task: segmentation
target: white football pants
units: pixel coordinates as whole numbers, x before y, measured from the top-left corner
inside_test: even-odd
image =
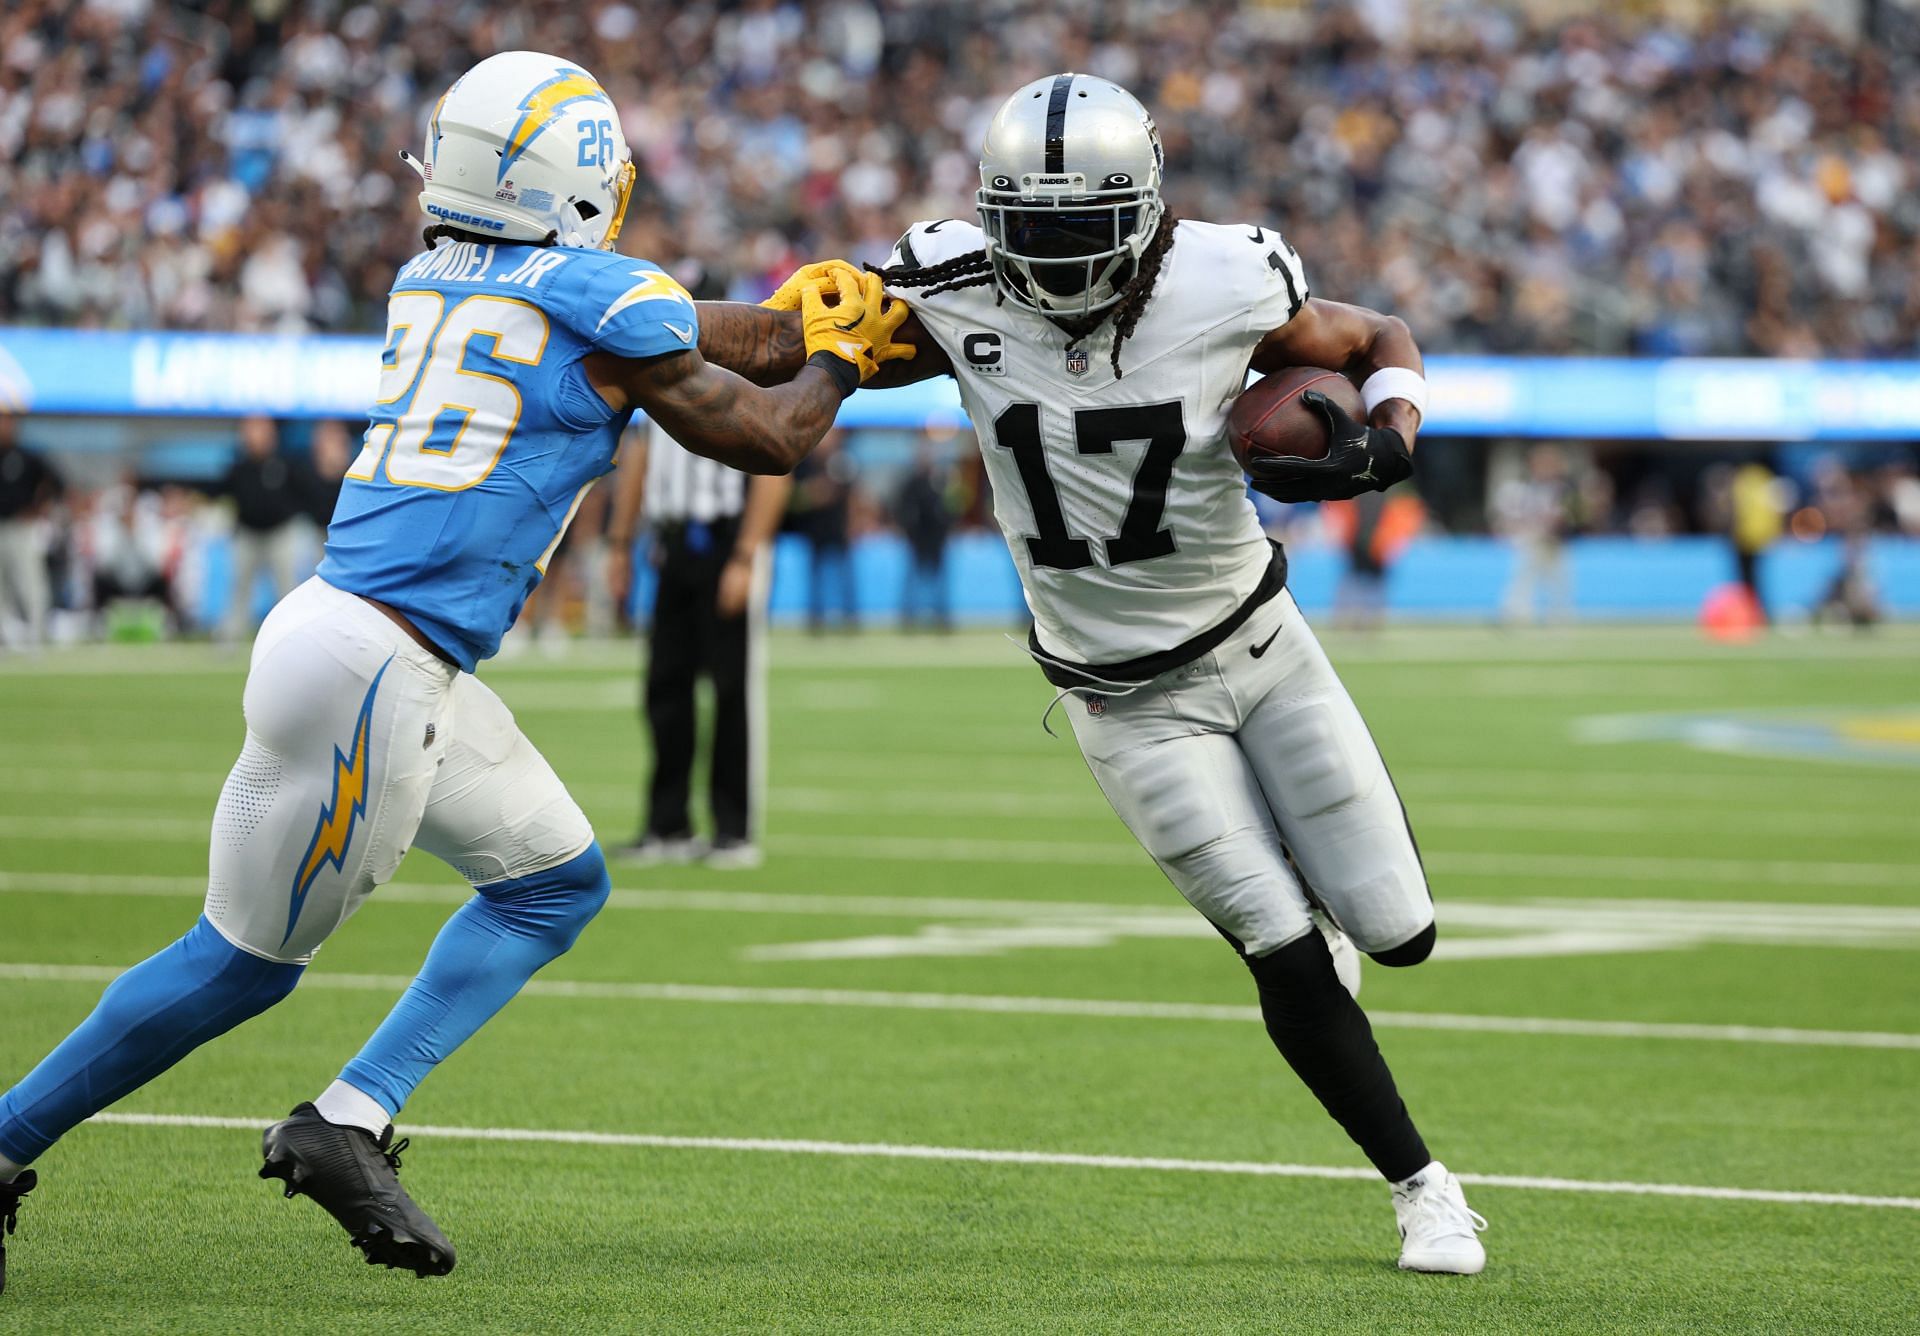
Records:
[[[494,691],[424,650],[379,610],[315,577],[298,586],[270,612],[255,640],[244,700],[247,738],[222,792],[213,823],[206,915],[233,945],[269,959],[303,963],[396,869],[413,842],[444,860],[475,885],[528,876],[577,857],[594,839],[586,818]]]
[[[1263,955],[1312,931],[1310,905],[1321,906],[1363,951],[1378,952],[1406,943],[1434,921],[1431,897],[1405,813],[1372,737],[1288,591],[1280,593],[1215,650],[1126,694],[1073,694],[1067,706],[1083,756],[1115,811],[1189,902],[1251,955]]]

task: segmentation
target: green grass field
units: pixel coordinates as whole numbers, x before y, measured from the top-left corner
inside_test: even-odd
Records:
[[[1368,968],[1363,999],[1428,1142],[1461,1174],[1571,1183],[1470,1183],[1492,1260],[1473,1280],[1400,1274],[1386,1191],[1269,1047],[1243,969],[1138,851],[1102,802],[1073,745],[1039,730],[1049,688],[998,635],[775,641],[769,862],[758,873],[615,869],[616,898],[573,951],[427,1083],[411,1105],[406,1181],[460,1247],[458,1271],[432,1283],[366,1267],[323,1213],[256,1180],[258,1126],[320,1090],[383,1015],[463,889],[423,854],[330,943],[295,996],[127,1100],[116,1113],[206,1120],[201,1126],[125,1121],[83,1127],[42,1161],[43,1185],[23,1211],[0,1331],[365,1331],[1913,1331],[1920,1281],[1920,635],[1709,646],[1678,629],[1519,635],[1434,629],[1328,643],[1399,779],[1441,903],[1442,955],[1413,972]],[[104,979],[182,932],[198,910],[209,813],[239,740],[240,660],[169,646],[0,663],[0,1085],[34,1061],[88,1011]],[[631,836],[643,759],[631,646],[486,670],[612,844]],[[1859,1196],[1849,1203],[1650,1193],[1647,1185]]]

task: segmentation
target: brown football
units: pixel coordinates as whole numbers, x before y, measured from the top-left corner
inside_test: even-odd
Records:
[[[1357,421],[1366,418],[1360,392],[1339,372],[1313,367],[1293,367],[1266,375],[1247,388],[1233,403],[1228,420],[1228,434],[1234,454],[1244,468],[1251,458],[1268,455],[1320,460],[1326,456],[1330,443],[1325,417],[1300,401],[1304,391],[1315,390],[1326,395]]]

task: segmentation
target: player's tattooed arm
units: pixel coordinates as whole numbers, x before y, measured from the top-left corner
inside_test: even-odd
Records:
[[[1251,367],[1262,374],[1291,366],[1318,366],[1341,371],[1362,383],[1374,372],[1389,367],[1402,367],[1420,374],[1424,363],[1411,331],[1403,320],[1362,307],[1312,298],[1288,324],[1267,334],[1255,349]],[[1392,398],[1380,402],[1369,416],[1369,426],[1397,430],[1410,450],[1421,420],[1419,410],[1407,399]]]
[[[687,449],[750,474],[789,474],[830,429],[846,392],[840,379],[817,364],[801,366],[789,382],[764,388],[707,361],[698,350],[637,361],[595,353],[585,361],[590,382],[616,412],[638,408]]]
[[[800,311],[778,311],[738,302],[697,302],[699,321],[698,348],[705,360],[762,386],[783,384],[792,379],[804,364],[807,354]]]
[[[893,337],[911,314],[904,302],[886,297],[881,276],[833,265],[799,283],[799,320],[806,361],[787,383],[762,387],[707,361],[698,347],[645,359],[623,359],[600,353],[585,359],[587,378],[614,412],[642,410],[686,449],[748,473],[787,474],[814,448],[832,425],[840,403],[891,360],[916,358],[918,349]]]
[[[697,303],[700,319],[699,350],[707,360],[760,385],[780,385],[794,376],[807,359],[800,312],[780,311],[737,303]],[[862,385],[866,389],[898,387],[953,372],[947,353],[930,336],[916,317],[910,315],[894,336],[894,342],[916,346],[917,356],[887,361]]]

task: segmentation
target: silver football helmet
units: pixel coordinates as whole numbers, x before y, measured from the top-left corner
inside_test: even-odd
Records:
[[[1163,148],[1151,116],[1138,100],[1113,82],[1083,74],[1063,73],[1035,81],[1015,92],[992,118],[982,148],[977,200],[995,284],[1006,298],[1046,315],[1087,315],[1117,303],[1162,217]]]

